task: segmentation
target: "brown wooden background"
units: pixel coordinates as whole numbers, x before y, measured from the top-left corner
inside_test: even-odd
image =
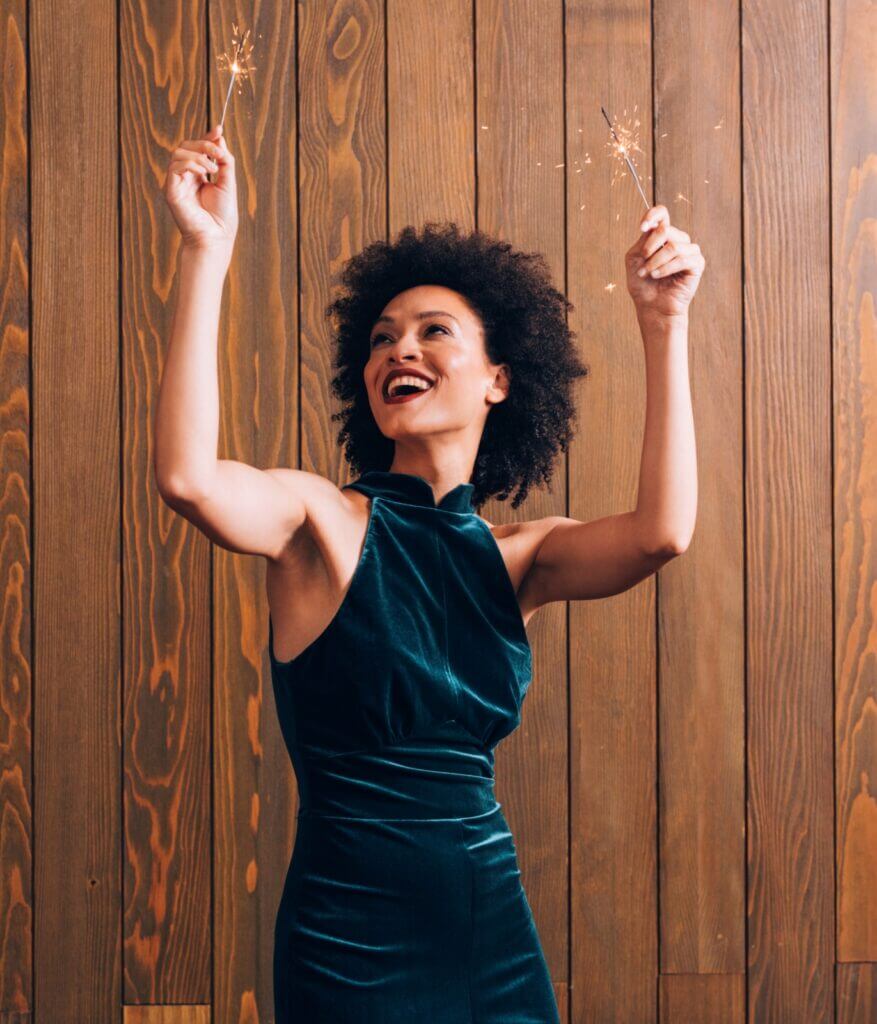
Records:
[[[543,252],[577,310],[572,321],[592,376],[580,386],[580,432],[549,493],[536,493],[516,515],[596,517],[633,507],[644,416],[643,354],[622,265],[644,207],[629,177],[613,184],[601,103],[619,120],[640,116],[646,190],[702,248],[708,265],[692,309],[690,355],[700,475],[699,523],[689,551],[639,587],[609,600],[548,606],[530,624],[536,668],[521,727],[497,753],[498,793],[510,822],[565,1023],[864,1024],[877,1021],[877,550],[877,9],[872,0],[645,1],[519,0],[305,0],[240,6],[229,2],[4,0],[2,41],[2,530],[2,845],[0,1022],[272,1022],[271,931],[292,844],[297,795],[270,693],[262,562],[217,549],[159,500],[151,473],[151,419],[175,298],[178,237],[160,191],[172,148],[217,122],[228,82],[215,68],[237,22],[253,31],[255,75],[231,101],[225,132],[237,159],[241,224],[220,326],[221,456],[348,477],[329,419],[330,346],[323,310],[341,262],[368,242],[429,219],[453,219]],[[487,517],[506,522],[510,510],[492,502]]]

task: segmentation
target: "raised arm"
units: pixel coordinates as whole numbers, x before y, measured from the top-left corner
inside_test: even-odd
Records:
[[[187,140],[172,154],[164,193],[183,238],[179,256],[178,296],[155,409],[153,463],[156,484],[162,499],[219,545],[233,551],[280,558],[296,530],[306,521],[308,504],[316,489],[336,486],[316,475],[283,468],[262,470],[234,460],[218,460],[219,404],[217,341],[223,283],[231,260],[238,219],[233,158],[217,127],[200,140]],[[219,168],[217,183],[207,182],[207,172]]]
[[[695,526],[697,499],[697,472],[694,429],[688,370],[688,305],[694,294],[705,263],[698,246],[686,234],[671,226],[665,206],[651,208],[641,228],[642,235],[626,253],[628,288],[634,300],[644,348],[646,375],[646,412],[636,509],[587,522],[557,516],[541,543],[524,583],[527,605],[535,608],[552,601],[600,598],[622,592],[658,570],[665,562],[686,550]]]

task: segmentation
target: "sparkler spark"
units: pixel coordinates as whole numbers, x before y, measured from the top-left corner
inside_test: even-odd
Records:
[[[610,155],[618,161],[614,168],[616,173],[622,164],[626,164],[643,200],[647,210],[651,207],[641,186],[638,174],[632,161],[631,154],[637,152],[642,153],[639,143],[639,130],[640,122],[638,118],[624,126],[619,126],[618,133],[605,110],[601,105],[601,111],[609,126],[615,141],[606,143],[610,150]],[[621,170],[621,174],[613,173],[612,184],[625,173]]]
[[[233,24],[233,41],[232,49],[217,55],[217,70],[222,71],[231,71],[231,76],[223,107],[220,125],[224,125],[224,118],[232,90],[236,80],[240,82],[249,79],[255,67],[250,65],[249,61],[253,48],[253,44],[246,44],[250,33],[249,29],[240,37],[238,26]]]

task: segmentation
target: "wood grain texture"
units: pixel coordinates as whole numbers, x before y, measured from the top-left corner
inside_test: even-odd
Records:
[[[224,122],[225,139],[235,155],[240,219],[234,254],[227,277],[219,331],[220,414],[219,456],[261,466],[294,465],[298,439],[296,420],[298,293],[296,6],[268,3],[242,25],[238,6],[226,0],[209,5],[210,125],[219,122],[229,79],[217,74],[215,55],[233,49],[233,25],[252,31],[254,78],[236,85]],[[274,923],[289,858],[288,838],[295,808],[290,798],[289,764],[272,700],[267,657],[267,607],[262,560],[213,547],[214,760],[213,937],[214,976],[213,1021],[273,1021],[273,977]]]
[[[537,251],[545,255],[555,287],[565,292],[564,157],[564,46],[562,5],[550,0],[521,4],[484,0],[475,5],[476,100],[474,141],[477,155],[477,227],[526,251]],[[569,868],[567,622],[563,603],[540,610],[528,628],[533,652],[533,678],[524,703],[520,728],[498,748],[496,758],[496,792],[515,838],[523,884],[534,915],[561,1012],[566,1013],[569,979]],[[496,524],[567,514],[566,456],[559,454],[550,490],[533,491],[515,513],[506,502],[493,500],[484,505],[485,518]]]
[[[119,217],[116,81],[117,35],[115,6],[96,5],[85,19],[76,5],[31,3],[29,10],[32,274],[32,317],[34,593],[34,1005],[40,1020],[54,1024],[109,1021],[118,1016],[121,999],[121,819],[120,624]]]
[[[120,138],[122,223],[123,497],[123,599],[124,999],[127,1004],[209,1002],[211,998],[211,950],[203,937],[210,932],[211,864],[204,852],[212,846],[211,767],[210,545],[206,538],[161,500],[153,474],[152,421],[177,298],[179,234],[161,191],[171,153],[179,144],[204,134],[206,110],[206,12],[203,4],[127,2],[119,7]]]
[[[33,827],[32,770],[33,595],[32,591],[31,396],[30,247],[28,215],[28,117],[27,15],[24,0],[13,0],[5,5],[4,33],[0,37],[0,65],[4,70],[4,103],[0,104],[0,138],[3,142],[3,171],[0,198],[0,270],[4,284],[0,301],[0,556],[2,607],[0,614],[0,768],[4,782],[0,815],[0,918],[3,938],[0,947],[0,1021],[24,1020],[33,1004],[32,944],[33,940]]]
[[[124,1008],[122,1024],[212,1024],[211,1009],[210,1005],[169,1005],[167,1006],[128,1006]]]
[[[839,963],[836,972],[837,982],[835,1024],[871,1024],[877,1017],[877,963]]]
[[[826,5],[805,0],[794,4],[745,0],[742,7],[744,260],[747,693],[748,1015],[756,1021],[788,1020],[827,1024],[834,1016],[834,913],[832,571],[830,254],[826,24]]]
[[[739,14],[729,5],[712,7],[707,18],[702,4],[677,0],[654,7],[655,198],[668,208],[673,224],[697,240],[709,263],[692,308],[688,349],[698,457],[698,518],[693,540],[684,556],[668,564],[658,575],[658,638],[660,973],[704,977],[698,984],[670,990],[681,995],[680,1010],[667,1020],[732,1020],[728,1017],[684,1013],[690,991],[710,1007],[724,1003],[728,974],[745,974],[745,635],[743,585],[743,359],[741,273]]]
[[[832,314],[834,349],[835,654],[837,933],[837,961],[877,961],[877,667],[877,367],[877,219],[877,6],[862,0],[831,5]]]
[[[659,984],[660,1001],[659,1020],[664,1024],[740,1024],[746,1020],[745,974],[712,973],[705,972],[697,974],[662,974]]]
[[[296,785],[272,701],[263,562],[218,549],[160,501],[152,477],[151,422],[176,295],[179,238],[160,191],[172,148],[218,121],[229,80],[215,66],[237,23],[253,33],[255,74],[230,100],[224,130],[236,158],[241,222],[220,318],[221,455],[261,466],[301,466],[344,484],[350,476],[331,419],[332,334],[324,314],[344,262],[370,242],[435,219],[479,228],[544,256],[574,306],[569,321],[590,376],[578,382],[578,434],[549,491],[533,493],[516,517],[499,501],[484,509],[492,523],[564,513],[584,521],[634,507],[646,400],[641,340],[624,281],[623,254],[637,236],[642,200],[627,177],[612,185],[601,102],[617,119],[639,116],[643,186],[702,247],[708,266],[692,311],[689,350],[699,465],[699,516],[691,548],[652,579],[613,599],[548,606],[530,624],[535,669],[520,728],[497,752],[497,782],[565,1023],[872,1024],[877,1018],[877,630],[875,624],[877,469],[877,234],[877,15],[869,0],[746,0],[740,8],[681,1],[299,0],[243,12],[230,1],[69,5],[8,0],[3,47],[0,355],[3,635],[0,659],[4,781],[0,1023],[273,1024],[274,922],[295,838]]]
[[[654,1020],[657,1006],[656,723],[655,582],[651,577],[627,592],[599,601],[570,603],[570,774],[572,999],[570,1021],[634,1021],[645,1024]],[[652,153],[649,3],[581,3],[571,0],[567,5],[567,161],[570,169],[567,232],[569,299],[577,309],[570,319],[591,374],[580,382],[579,429],[569,455],[569,515],[584,521],[635,508],[644,420],[645,379],[642,343],[624,280],[624,253],[634,241],[644,205],[629,177],[611,184],[612,168],[603,146],[608,130],[599,105],[618,121],[641,119],[640,145],[645,154]],[[650,166],[641,171],[645,194],[651,195]]]

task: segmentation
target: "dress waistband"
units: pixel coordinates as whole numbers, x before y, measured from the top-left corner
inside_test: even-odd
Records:
[[[299,817],[327,817],[401,819],[454,819],[482,815],[497,808],[492,753],[477,745],[465,746],[420,743],[394,744],[377,749],[313,758],[298,750],[294,758],[299,792]]]

